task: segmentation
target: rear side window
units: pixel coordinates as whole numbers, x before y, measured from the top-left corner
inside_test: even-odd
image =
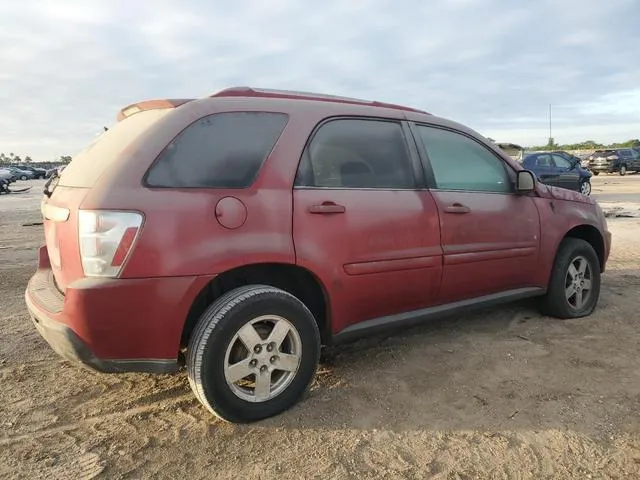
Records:
[[[193,123],[177,136],[161,153],[147,175],[146,184],[151,187],[198,188],[246,188],[253,183],[264,161],[268,157],[287,122],[287,115],[279,113],[261,112],[232,112],[209,115]]]
[[[313,137],[303,157],[296,184],[303,186],[326,187],[356,189],[361,188],[395,189],[406,189],[415,188],[415,178],[402,127],[399,123],[391,121],[360,119],[341,119],[327,122],[319,128]]]

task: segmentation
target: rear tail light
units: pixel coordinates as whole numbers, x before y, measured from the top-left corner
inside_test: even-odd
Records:
[[[140,213],[132,212],[100,211],[79,210],[78,225],[80,252],[84,274],[88,277],[117,277],[121,271],[141,228],[143,217]]]

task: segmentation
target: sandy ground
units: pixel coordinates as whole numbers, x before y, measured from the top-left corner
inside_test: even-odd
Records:
[[[515,478],[640,478],[640,297],[640,218],[611,218],[609,225],[614,234],[614,248],[596,314],[582,320],[562,321],[541,317],[529,301],[481,313],[432,323],[395,336],[373,338],[340,348],[321,368],[311,392],[297,407],[277,417],[249,426],[234,426],[217,421],[193,398],[184,373],[169,376],[96,374],[60,360],[36,333],[27,316],[22,298],[25,285],[35,266],[35,250],[42,240],[41,226],[21,226],[39,220],[40,183],[34,193],[0,198],[0,478],[239,478],[432,478],[436,479]],[[635,197],[640,191],[639,176],[594,178],[594,193],[623,195],[615,200],[640,213]]]

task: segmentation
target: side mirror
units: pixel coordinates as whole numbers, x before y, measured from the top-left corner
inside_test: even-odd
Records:
[[[516,188],[517,193],[529,193],[535,190],[535,184],[536,180],[534,174],[530,171],[526,170],[522,170],[517,172]]]

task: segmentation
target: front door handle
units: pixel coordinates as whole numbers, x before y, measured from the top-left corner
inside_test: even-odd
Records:
[[[454,203],[454,204],[448,206],[443,209],[447,213],[461,214],[465,214],[470,212],[470,208],[462,204],[458,203]]]
[[[326,201],[321,204],[317,205],[311,205],[308,210],[310,214],[338,214],[345,213],[346,209],[343,205],[340,205],[333,202]]]

